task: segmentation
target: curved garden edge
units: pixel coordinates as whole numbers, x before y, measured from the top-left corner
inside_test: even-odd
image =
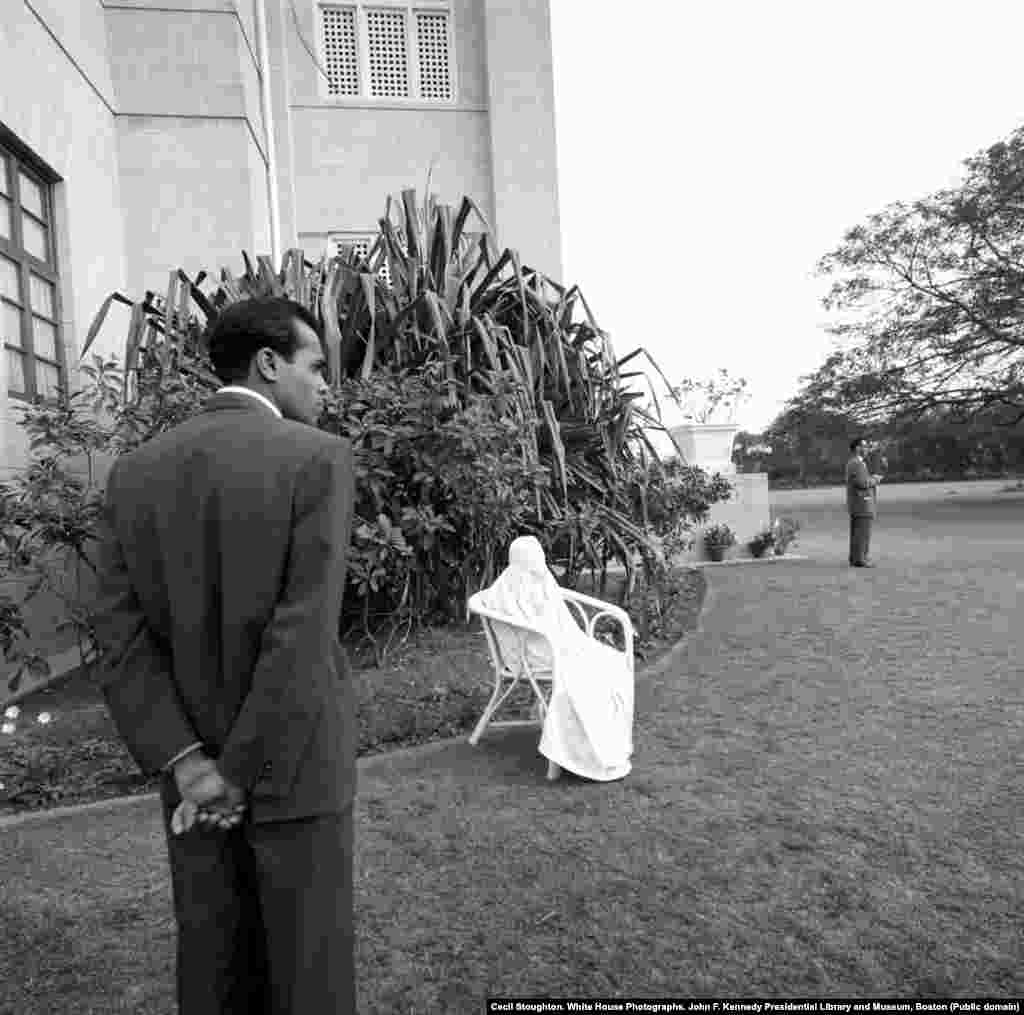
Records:
[[[43,818],[82,808],[112,807],[154,794],[156,780],[144,778],[122,745],[96,686],[84,670],[55,685],[38,691],[21,701],[22,719],[15,734],[4,736],[0,753],[0,827],[35,817]],[[469,734],[489,695],[490,664],[478,624],[465,627],[427,630],[393,652],[382,669],[354,669],[359,705],[360,744],[357,751],[361,767],[374,758],[444,745]],[[638,679],[667,667],[686,638],[697,630],[710,593],[702,569],[687,565],[677,570],[680,586],[656,628],[644,642],[637,669]],[[43,728],[32,723],[32,713],[50,711],[56,720]],[[522,706],[532,704],[526,694]]]

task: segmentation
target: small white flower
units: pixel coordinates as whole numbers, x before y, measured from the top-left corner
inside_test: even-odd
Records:
[[[52,715],[48,712],[43,712],[38,715],[37,719],[38,723],[45,725],[52,721]]]
[[[0,733],[7,734],[13,734],[15,731],[15,727],[14,723],[10,722],[4,722],[0,727]]]
[[[4,716],[6,719],[13,720],[17,719],[20,715],[20,709],[16,706],[11,706],[5,710]]]

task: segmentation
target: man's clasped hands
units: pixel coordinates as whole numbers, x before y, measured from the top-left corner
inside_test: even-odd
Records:
[[[182,800],[172,816],[171,827],[173,835],[180,835],[190,830],[195,824],[228,831],[240,824],[246,813],[245,793],[222,776],[214,760],[200,750],[185,756],[174,764],[174,779]]]

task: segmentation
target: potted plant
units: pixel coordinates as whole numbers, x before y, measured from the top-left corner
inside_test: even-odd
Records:
[[[728,525],[723,523],[717,523],[710,526],[704,531],[703,538],[705,550],[712,561],[723,561],[726,550],[735,544],[736,536]]]
[[[772,527],[774,538],[773,542],[775,555],[780,556],[784,554],[788,546],[796,542],[800,525],[796,520],[790,517],[777,518]]]
[[[683,380],[678,385],[669,387],[669,394],[687,422],[671,428],[672,436],[682,452],[688,464],[698,466],[707,471],[729,474],[733,472],[732,446],[739,428],[735,420],[735,413],[739,404],[746,396],[747,381],[742,378],[732,379],[727,370],[723,368],[718,371],[718,375],[705,381]]]
[[[773,527],[769,527],[761,530],[746,544],[752,556],[756,558],[762,558],[768,549],[775,545],[776,535],[775,531]]]

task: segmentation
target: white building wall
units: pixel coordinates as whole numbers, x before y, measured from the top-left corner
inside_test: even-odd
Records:
[[[63,338],[72,391],[81,386],[77,360],[89,326],[105,298],[115,290],[137,299],[147,290],[165,292],[169,270],[241,272],[243,249],[254,255],[270,253],[269,215],[254,0],[0,0],[0,123],[55,174],[54,197]],[[421,202],[429,168],[432,194],[454,206],[467,194],[482,208],[502,243],[518,248],[525,262],[561,279],[548,0],[453,0],[455,97],[451,103],[329,98],[292,18],[291,0],[266,0],[283,248],[337,231],[375,232],[388,196],[413,186]],[[28,441],[6,392],[5,357],[0,355],[0,482],[28,464]],[[115,304],[92,352],[122,361],[128,311]],[[301,31],[320,59],[316,0],[294,0]],[[63,616],[52,597],[32,611],[32,623],[44,629]],[[70,636],[51,637],[51,645],[66,647]]]
[[[490,189],[490,152],[486,116],[482,114],[392,110],[387,113],[389,130],[380,131],[380,113],[363,109],[304,109],[296,111],[296,188],[300,231],[304,234],[350,230],[377,231],[377,221],[384,215],[388,194],[400,200],[401,190],[415,187],[418,205],[422,206],[428,171],[431,167],[430,190],[441,201],[457,207],[466,193],[492,218],[488,196]],[[469,228],[477,228],[471,218]]]
[[[264,151],[256,57],[234,3],[208,3],[201,9],[180,3],[140,4],[140,0],[122,0],[107,8],[108,42],[117,107],[117,132],[127,250],[131,250],[127,282],[131,294],[140,296],[146,289],[165,292],[169,270],[181,267],[192,276],[202,270],[217,274],[223,266],[236,273],[243,269],[241,252],[266,253],[269,247]]]
[[[99,0],[32,0],[31,6],[21,0],[4,0],[0,25],[0,123],[61,178],[53,187],[56,249],[60,283],[62,335],[71,386],[78,387],[77,358],[88,327],[107,294],[126,287],[126,263],[112,83],[107,58],[104,12]],[[16,407],[26,404],[7,396],[6,357],[0,355],[0,481],[10,480],[29,463],[29,444]],[[72,643],[70,633],[52,634],[66,613],[58,597],[44,593],[29,604],[27,615],[36,648],[66,648]],[[93,347],[108,355],[117,344],[111,336]],[[67,592],[73,591],[78,575],[73,568],[65,577]],[[127,321],[114,311],[112,337]],[[4,591],[18,598],[18,585],[8,585]],[[0,673],[11,668],[0,664]]]
[[[558,197],[551,32],[549,0],[483,0],[486,24],[486,47],[494,194],[493,203],[497,213],[495,226],[501,246],[517,249],[523,263],[541,271],[562,284],[561,232]]]
[[[71,382],[76,385],[78,353],[89,325],[108,293],[126,286],[125,255],[112,83],[108,70],[104,12],[99,0],[33,0],[31,8],[20,0],[6,0],[0,26],[0,122],[62,178],[54,190],[63,333]],[[0,357],[0,423],[3,438],[2,479],[27,462],[27,438],[18,424],[17,402],[8,399],[4,357]]]
[[[482,0],[455,0],[450,7],[454,26],[455,101],[448,103],[409,100],[328,97],[325,83],[293,23],[286,34],[290,81],[291,130],[294,141],[294,225],[305,247],[314,248],[328,233],[349,231],[375,233],[389,195],[400,199],[401,191],[413,187],[421,206],[429,170],[431,192],[441,202],[458,207],[464,194],[473,198],[493,225],[493,171],[487,105],[484,10]],[[320,61],[319,4],[310,0],[297,0],[301,33]]]

